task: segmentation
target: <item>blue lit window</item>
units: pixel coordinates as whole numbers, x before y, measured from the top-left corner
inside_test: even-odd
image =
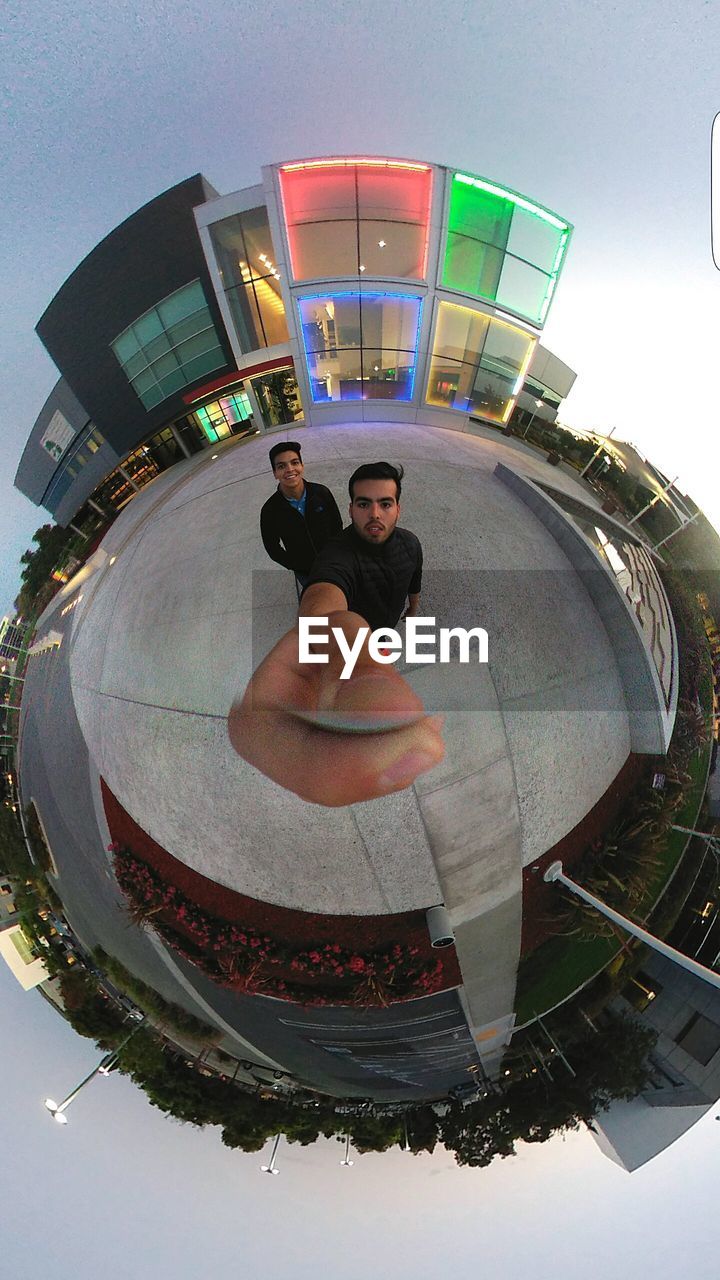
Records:
[[[299,299],[298,303],[311,388],[314,402],[383,399],[399,401],[412,401],[422,300],[417,297],[392,293],[364,293],[350,291],[329,293]]]

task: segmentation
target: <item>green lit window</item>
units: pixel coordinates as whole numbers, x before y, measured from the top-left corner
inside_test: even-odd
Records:
[[[251,419],[252,411],[248,397],[244,389],[224,396],[200,407],[195,411],[195,418],[207,439],[212,443],[230,436]]]
[[[447,243],[442,273],[442,285],[487,300],[538,325],[544,324],[570,236],[570,225],[551,212],[514,193],[502,189],[482,179],[455,172],[451,186]]]
[[[111,345],[116,356],[130,382],[146,409],[150,409],[172,394],[226,363],[226,358],[211,316],[200,281],[196,280],[173,293],[132,323]]]
[[[503,424],[508,421],[535,347],[536,339],[529,333],[511,324],[464,307],[443,301],[439,306],[432,347],[426,398],[428,405],[455,409]]]

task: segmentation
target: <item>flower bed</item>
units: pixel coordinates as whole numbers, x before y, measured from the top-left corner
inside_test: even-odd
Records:
[[[396,942],[379,951],[363,952],[348,949],[337,942],[322,942],[316,946],[294,947],[242,923],[225,920],[193,902],[126,846],[111,844],[117,881],[129,902],[129,912],[135,924],[149,924],[166,942],[215,981],[241,992],[263,994],[307,1005],[344,1004],[360,1006],[385,1005],[433,993],[447,986],[441,957],[424,958],[419,947]]]

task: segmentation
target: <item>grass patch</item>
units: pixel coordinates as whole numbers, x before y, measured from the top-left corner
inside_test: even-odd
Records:
[[[566,999],[608,965],[622,951],[618,941],[612,938],[598,938],[592,939],[556,937],[548,940],[524,958],[519,969],[515,1003],[517,1025],[521,1026],[538,1014],[542,1014]],[[636,917],[639,923],[645,922],[657,906],[674,875],[692,838],[680,832],[671,832],[660,857],[661,864],[654,874]],[[709,740],[688,762],[687,771],[692,777],[684,804],[673,817],[678,825],[693,827],[697,820],[706,790],[712,745]],[[709,671],[701,693],[704,704],[709,691]],[[677,905],[676,917],[683,904],[681,900]],[[663,932],[675,922],[671,918]]]
[[[46,875],[56,873],[51,854],[39,818],[35,804],[31,801],[25,812],[25,824],[27,836],[35,863],[39,866]]]
[[[107,954],[102,948],[98,947],[92,952],[99,967],[122,993],[130,997],[150,1018],[184,1036],[205,1042],[220,1039],[221,1033],[217,1028],[212,1027],[172,1002],[167,1001],[154,989],[126,969],[118,959]]]

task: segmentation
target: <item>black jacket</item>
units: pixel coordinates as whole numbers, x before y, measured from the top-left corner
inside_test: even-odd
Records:
[[[270,497],[261,510],[261,534],[264,546],[271,559],[303,576],[309,573],[316,556],[328,540],[342,532],[342,521],[336,502],[330,490],[323,485],[305,481],[307,497],[304,517],[284,498],[279,489]]]

